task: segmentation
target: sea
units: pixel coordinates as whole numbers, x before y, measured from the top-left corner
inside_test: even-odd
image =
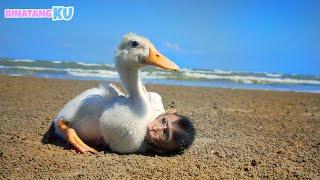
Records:
[[[211,69],[191,69],[185,68],[178,72],[170,71],[148,66],[141,69],[140,74],[145,84],[159,84],[185,86],[208,87],[213,87],[237,89],[253,89],[264,90],[287,91],[315,93],[320,93],[320,75],[312,75],[290,74],[281,73],[259,72],[242,72],[229,70]],[[0,58],[0,74],[3,74],[13,76],[26,76],[42,78],[57,79],[87,80],[108,81],[114,81],[119,82],[119,77],[113,64],[99,64],[87,63],[79,61],[53,61],[25,59],[20,59]]]

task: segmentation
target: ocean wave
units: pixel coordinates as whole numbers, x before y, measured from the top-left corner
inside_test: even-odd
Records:
[[[20,66],[0,66],[0,68],[13,69],[18,69],[36,71],[48,71],[61,72],[65,72],[71,75],[81,77],[87,77],[85,76],[92,77],[107,77],[112,78],[118,76],[118,74],[116,71],[102,70],[89,70],[70,68],[64,68],[66,69],[56,68],[38,67]]]
[[[199,73],[206,74],[211,73],[214,71],[208,70],[197,70],[199,69],[194,70],[194,69],[183,68],[179,71],[184,72],[195,73]]]
[[[214,69],[213,72],[219,74],[231,74],[234,72],[226,70]]]
[[[41,71],[65,71],[65,69],[57,68],[53,68],[41,67],[37,67],[21,66],[3,66],[1,67],[0,65],[0,68],[13,69],[21,69],[26,70]]]
[[[104,70],[90,70],[74,69],[69,69],[68,68],[67,73],[73,76],[80,77],[89,77],[106,78],[118,78],[118,73],[114,71]]]
[[[142,78],[151,79],[169,79],[167,76],[168,74],[164,72],[140,72],[140,76],[141,74]]]
[[[211,81],[220,80],[231,81],[239,83],[252,84],[309,84],[320,85],[320,81],[315,79],[303,79],[283,77],[278,77],[274,75],[273,77],[264,77],[245,74],[244,75],[234,74],[222,74],[214,72],[203,71],[193,70],[188,70],[184,69],[182,72],[162,71],[141,71],[140,74],[142,78],[153,79],[171,79],[180,80]],[[27,74],[45,71],[48,73],[53,72],[51,73],[63,72],[68,74],[72,76],[81,77],[86,77],[109,78],[118,78],[118,74],[115,70],[95,69],[89,69],[67,68],[39,67],[21,66],[5,66],[1,65],[0,68],[5,69],[17,69],[13,72],[17,74],[17,70],[28,70]]]
[[[68,68],[81,69],[88,69],[86,70],[95,69],[108,70],[112,70],[116,69],[111,65],[105,64],[92,64],[80,62],[71,62],[55,60],[53,61],[49,61],[41,60],[43,61],[24,60],[20,60],[22,59],[16,60],[0,58],[0,65],[9,66],[15,66],[19,67],[23,66],[30,67],[34,67],[53,68],[57,68],[64,69]]]
[[[271,77],[281,77],[282,75],[283,74],[271,73],[264,73],[266,76]]]
[[[214,69],[212,70],[192,69],[184,68],[179,72],[174,72],[148,66],[141,71],[140,74],[142,78],[151,79],[162,79],[182,81],[196,81],[200,82],[204,81],[207,82],[211,81],[216,82],[220,81],[228,82],[232,81],[233,82],[247,84],[267,84],[271,85],[276,84],[295,84],[320,85],[320,80],[319,75],[304,75],[286,74],[263,72],[264,73],[252,72],[239,72],[227,70]],[[37,61],[29,59],[0,59],[0,67],[1,73],[10,74],[21,74],[30,75],[39,73],[58,74],[67,74],[76,77],[109,78],[118,78],[118,75],[113,65],[109,64],[102,64],[79,62],[69,62],[54,60],[56,61]]]
[[[35,60],[27,59],[15,59],[11,61],[18,62],[35,62]]]
[[[119,76],[117,72],[116,71],[102,70],[88,70],[76,69],[78,70],[73,69],[69,69],[68,68],[67,73],[73,76],[80,77],[87,77],[106,78],[119,78]],[[161,72],[140,72],[140,76],[143,78],[148,79],[154,79],[165,78],[167,77],[160,75],[163,73]]]
[[[295,84],[320,84],[320,81],[316,80],[297,79],[289,78],[277,78],[265,77],[247,76],[235,75],[223,76],[216,74],[208,74],[198,73],[188,72],[184,72],[185,76],[195,79],[200,78],[200,79],[215,80],[231,80],[231,81],[244,83],[251,84],[255,83],[258,84],[271,84],[276,83]]]
[[[75,62],[78,64],[84,66],[101,66],[102,64],[91,63],[79,62]]]
[[[55,73],[60,72],[64,72],[72,76],[79,77],[87,77],[106,78],[118,78],[119,76],[117,72],[112,70],[105,70],[91,69],[93,70],[87,69],[83,69],[67,68],[63,69],[61,68],[41,67],[18,66],[4,66],[0,65],[1,70],[2,69],[20,70],[28,70],[27,74],[30,74],[30,72],[40,72],[45,71],[48,73],[52,72]],[[142,78],[153,79],[162,79],[166,78],[169,74],[168,72],[164,72],[158,71],[160,72],[140,72],[140,74]],[[25,72],[19,72],[22,73],[27,73]],[[14,71],[15,73],[18,71]]]

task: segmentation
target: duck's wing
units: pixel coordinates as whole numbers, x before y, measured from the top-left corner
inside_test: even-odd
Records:
[[[164,107],[163,105],[161,96],[158,93],[154,92],[148,92],[149,94],[151,104],[155,112],[156,116],[158,116],[163,113],[165,112]]]
[[[99,87],[89,89],[83,92],[68,102],[60,111],[56,116],[53,121],[53,126],[55,127],[55,131],[60,137],[64,138],[63,133],[59,130],[57,126],[60,120],[63,119],[67,122],[72,123],[72,127],[78,132],[80,136],[92,139],[100,138],[101,137],[99,129],[99,122],[98,120],[103,110],[104,106],[113,101],[114,99],[125,95],[117,88],[112,84],[104,83],[106,84],[100,84]]]
[[[76,117],[80,112],[81,110],[81,114],[99,114],[99,112],[104,104],[110,100],[119,96],[124,96],[124,95],[117,87],[112,84],[108,83],[104,83],[99,85],[99,87],[89,89],[83,92],[68,102],[58,114],[57,113],[56,119],[64,118],[66,121],[70,121]]]
[[[101,83],[99,86],[100,89],[104,89],[105,95],[105,97],[110,97],[125,96],[125,94],[118,88],[114,85],[110,83]]]

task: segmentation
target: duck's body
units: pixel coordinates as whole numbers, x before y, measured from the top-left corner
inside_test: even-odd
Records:
[[[56,132],[61,137],[69,136],[68,129],[73,128],[78,136],[86,143],[95,144],[105,144],[109,146],[111,150],[122,153],[130,153],[144,150],[144,142],[147,124],[164,111],[160,95],[147,92],[139,77],[139,69],[148,64],[164,68],[176,70],[179,68],[176,65],[157,52],[151,43],[145,38],[129,33],[124,37],[117,50],[116,55],[116,67],[125,90],[126,90],[126,95],[116,88],[112,84],[102,85],[96,88],[89,89],[73,99],[59,112],[54,121]],[[67,122],[67,128],[60,128],[59,123],[60,118]],[[71,138],[67,137],[66,140]]]
[[[143,152],[146,146],[143,142],[145,136],[147,124],[156,117],[165,111],[162,103],[161,96],[154,92],[145,92],[151,105],[150,115],[146,116],[142,119],[138,117],[136,111],[127,105],[133,102],[112,84],[101,84],[99,87],[88,89],[67,103],[63,109],[59,112],[54,120],[55,130],[60,137],[65,139],[64,135],[57,127],[58,121],[62,118],[69,122],[71,127],[75,130],[80,138],[85,142],[94,145],[100,145],[104,144],[109,146],[112,150],[123,153],[134,152]]]

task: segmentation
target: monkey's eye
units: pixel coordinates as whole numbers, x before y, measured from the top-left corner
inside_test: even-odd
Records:
[[[165,117],[164,116],[161,120],[161,124],[165,126],[167,125],[167,121]]]
[[[132,47],[134,48],[138,46],[140,44],[136,41],[132,41],[131,44]]]
[[[163,136],[165,140],[168,140],[169,138],[169,130],[167,129],[166,128],[163,132]]]

